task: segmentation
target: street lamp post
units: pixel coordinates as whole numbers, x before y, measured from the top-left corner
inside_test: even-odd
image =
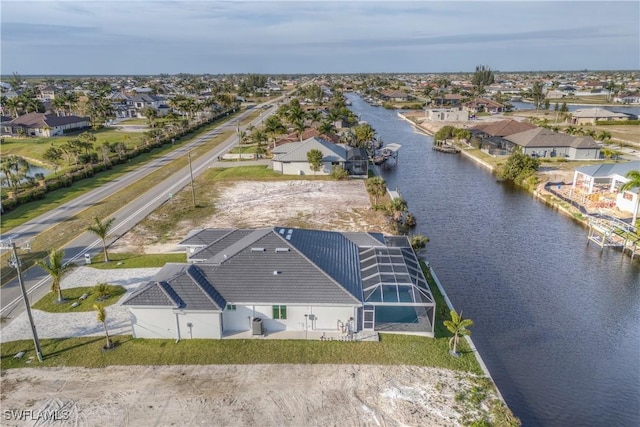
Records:
[[[39,362],[43,362],[43,358],[37,333],[26,291],[21,272],[21,264],[15,244],[12,240],[10,246],[14,256],[9,260],[10,265],[16,269],[19,283],[30,325],[32,332],[36,354]]]

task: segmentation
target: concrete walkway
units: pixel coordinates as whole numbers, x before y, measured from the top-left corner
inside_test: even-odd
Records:
[[[120,304],[142,283],[150,281],[160,269],[156,268],[126,269],[110,269],[104,270],[87,267],[79,267],[63,279],[62,283],[63,295],[65,289],[84,286],[93,286],[100,282],[123,286],[127,291],[116,304],[106,307],[107,317],[107,325],[110,335],[128,335],[132,334],[129,309]],[[73,313],[50,313],[32,309],[34,320],[39,338],[52,338],[100,336],[104,335],[104,328],[97,320],[95,310]],[[31,330],[26,313],[23,311],[8,324],[2,324],[0,331],[0,342],[6,342],[24,339],[32,339]]]

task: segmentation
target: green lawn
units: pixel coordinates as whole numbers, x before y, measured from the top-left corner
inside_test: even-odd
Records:
[[[46,138],[44,137],[34,137],[18,138],[12,137],[3,139],[2,148],[2,156],[16,155],[42,163],[47,163],[43,158],[44,152],[52,145],[57,147],[62,145],[72,139],[77,138],[81,132],[75,132],[75,133],[63,136]],[[93,146],[100,146],[104,142],[111,144],[117,142],[123,142],[129,149],[142,143],[144,137],[144,133],[138,132],[124,132],[107,128],[95,131],[91,130],[87,131],[94,135],[97,140]]]
[[[119,269],[142,268],[160,268],[167,263],[185,263],[187,260],[186,253],[154,254],[119,253],[109,253],[110,262],[106,264],[103,260],[103,255],[99,254],[93,257],[91,267],[99,269]]]
[[[283,175],[276,172],[267,166],[238,166],[240,167],[218,168],[210,168],[204,175],[204,179],[208,181],[243,180],[262,180],[266,181],[299,180],[308,180],[312,179],[321,180],[330,180],[334,179],[327,175],[316,175],[318,176],[308,175],[301,176],[295,175]]]
[[[211,340],[197,339],[180,341],[159,339],[134,339],[129,336],[114,336],[117,346],[114,350],[104,353],[100,350],[106,339],[99,337],[51,339],[40,340],[45,361],[41,365],[36,363],[30,366],[75,366],[96,368],[114,365],[186,365],[219,364],[373,364],[431,366],[482,374],[472,353],[467,353],[458,358],[451,357],[448,352],[447,338],[435,339],[405,335],[380,334],[380,342],[360,342],[285,340],[234,340]],[[25,363],[34,352],[32,339],[3,343],[1,350],[0,370],[29,366]],[[22,350],[28,353],[21,359],[14,359],[14,355]]]
[[[94,287],[79,287],[62,290],[64,303],[57,303],[57,293],[53,292],[48,293],[33,305],[34,309],[52,313],[67,313],[93,311],[93,304],[97,302],[106,307],[113,304],[119,300],[121,296],[125,294],[126,290],[122,286],[112,285],[108,285],[108,289],[109,297],[100,301]],[[85,294],[89,295],[84,300],[80,300],[80,297]],[[75,307],[71,307],[71,305],[76,302],[80,304]]]
[[[37,260],[45,258],[50,248],[56,248],[72,240],[91,223],[94,217],[107,218],[151,186],[161,181],[187,165],[187,158],[180,157],[115,194],[91,206],[72,218],[47,230],[31,240],[32,251],[28,253],[20,254],[24,269],[28,268]],[[152,159],[163,155],[178,147],[179,146],[167,145],[136,157],[126,164],[118,165],[91,178],[77,182],[70,188],[62,188],[46,194],[45,199],[23,205],[2,216],[0,232],[5,233],[21,224],[47,212],[61,204],[70,201],[84,193],[107,183],[123,174],[134,170]],[[233,131],[229,130],[210,139],[206,143],[191,151],[193,160],[207,152],[232,135]],[[8,266],[8,251],[0,255],[0,276],[3,284],[15,277],[15,270]],[[215,122],[184,138],[185,141],[220,126],[221,122]],[[224,121],[232,119],[235,115],[231,115]],[[194,210],[194,216],[201,212]]]
[[[107,353],[99,351],[104,341],[100,338],[70,338],[41,340],[45,361],[42,366],[70,366],[101,367],[111,365],[146,365],[201,364],[256,364],[301,363],[324,364],[383,364],[431,366],[482,374],[481,368],[464,340],[460,341],[460,358],[449,356],[449,339],[451,335],[441,322],[449,317],[449,311],[443,298],[424,265],[422,264],[437,305],[435,339],[408,335],[380,334],[380,342],[358,342],[286,340],[185,340],[177,343],[173,340],[134,339],[129,336],[118,336],[114,338],[118,344],[117,348]],[[0,368],[5,369],[25,366],[25,362],[33,347],[31,339],[2,344]],[[72,289],[64,290],[64,297],[69,300],[90,292],[92,288],[77,288],[77,293]],[[24,350],[28,356],[20,360],[13,359],[13,355]],[[162,260],[157,255],[132,257]],[[83,304],[90,308],[93,303],[88,299]],[[38,303],[33,308],[42,309]],[[110,268],[117,263],[109,263]]]

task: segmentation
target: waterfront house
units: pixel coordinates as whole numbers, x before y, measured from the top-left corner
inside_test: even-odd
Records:
[[[483,145],[487,144],[495,148],[503,150],[509,145],[509,141],[504,138],[508,136],[536,128],[537,126],[527,122],[510,119],[493,122],[484,123],[471,127],[469,130],[473,136],[477,138],[480,142]]]
[[[640,104],[640,92],[630,93],[632,92],[625,92],[617,95],[613,97],[613,102],[617,103],[628,104]]]
[[[493,114],[500,113],[504,111],[504,105],[495,101],[485,98],[480,97],[468,102],[463,104],[465,108],[473,113],[486,112]]]
[[[603,108],[595,107],[597,108],[579,109],[573,112],[568,120],[570,123],[578,125],[589,124],[596,124],[597,121],[625,121],[630,119],[629,115],[623,113],[613,112]]]
[[[465,98],[459,94],[454,94],[448,93],[443,95],[437,95],[432,98],[432,103],[436,105],[445,106],[449,106],[453,107],[460,106],[463,98]]]
[[[272,167],[274,171],[287,175],[329,175],[334,167],[339,166],[343,168],[352,175],[366,177],[368,166],[368,158],[364,152],[360,149],[351,148],[341,144],[335,144],[318,137],[312,137],[300,142],[294,142],[283,144],[272,150],[274,156],[272,160]],[[319,171],[315,172],[312,170],[307,157],[307,153],[312,150],[318,150],[323,153],[322,163]]]
[[[179,245],[187,249],[188,260],[186,264],[166,264],[150,282],[142,285],[122,304],[130,309],[134,338],[205,338],[218,339],[239,334],[258,335],[284,331],[311,332],[394,332],[433,336],[435,315],[435,303],[407,236],[385,236],[379,233],[340,232],[275,227],[259,229],[208,229],[192,231]]]
[[[425,111],[425,119],[429,121],[442,122],[464,122],[469,120],[469,112],[459,107],[457,108],[427,108]]]
[[[572,184],[572,189],[577,189],[587,194],[602,194],[604,198],[615,198],[615,206],[622,211],[630,212],[634,212],[638,205],[638,197],[640,197],[640,188],[635,188],[620,192],[619,188],[630,180],[625,175],[633,170],[640,170],[640,161],[631,161],[628,162],[600,164],[580,167],[574,170],[574,176]]]
[[[14,119],[7,123],[2,123],[2,135],[28,136],[45,137],[60,136],[66,133],[90,127],[90,122],[88,117],[80,117],[71,115],[63,116],[58,116],[54,114],[36,113],[28,113]]]
[[[380,98],[385,101],[394,101],[399,102],[408,101],[413,98],[402,91],[398,90],[387,89],[380,92]]]
[[[536,128],[510,135],[504,138],[507,144],[505,148],[511,152],[515,146],[521,147],[523,153],[535,157],[560,157],[569,160],[596,160],[600,158],[600,147],[591,136],[574,136],[562,133],[555,132],[547,128],[536,127]]]

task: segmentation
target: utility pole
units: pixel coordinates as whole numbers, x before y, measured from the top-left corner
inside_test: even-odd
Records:
[[[32,332],[36,354],[39,362],[43,362],[43,358],[38,337],[37,335],[36,328],[31,311],[21,272],[21,263],[19,259],[16,247],[14,242],[10,240],[10,246],[13,253],[13,257],[9,260],[10,265],[16,269],[19,283],[30,325]]]
[[[195,192],[194,184],[192,167],[191,158],[191,153],[189,150],[188,155],[188,156],[190,175],[191,186],[192,194],[193,206],[195,209],[196,205]]]

